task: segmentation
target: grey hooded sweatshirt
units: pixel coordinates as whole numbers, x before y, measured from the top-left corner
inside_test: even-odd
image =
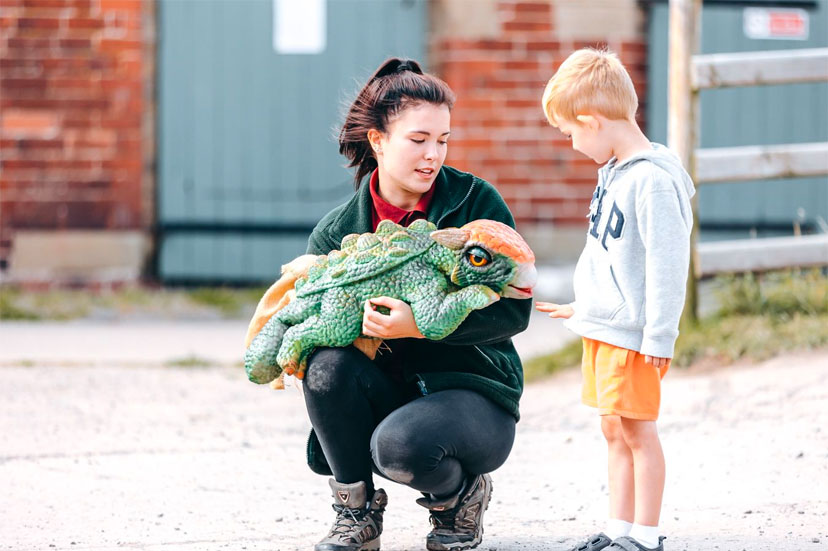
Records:
[[[576,334],[655,357],[672,358],[681,314],[684,304],[689,261],[690,236],[693,220],[690,198],[695,194],[693,183],[674,152],[659,144],[653,144],[653,149],[639,153],[621,162],[613,158],[599,170],[598,184],[591,200],[586,245],[577,264],[574,277],[575,301],[572,305],[575,314],[564,324]]]

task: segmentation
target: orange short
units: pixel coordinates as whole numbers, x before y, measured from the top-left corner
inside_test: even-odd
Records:
[[[651,364],[645,363],[645,356],[637,352],[587,338],[583,338],[582,372],[583,376],[582,402],[588,406],[598,408],[600,415],[617,415],[628,418],[643,420],[657,420],[660,406],[661,380],[669,369],[670,363],[660,368],[656,368]]]

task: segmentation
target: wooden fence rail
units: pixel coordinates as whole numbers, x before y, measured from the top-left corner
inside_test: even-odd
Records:
[[[693,56],[692,65],[692,86],[694,90],[729,87],[828,81],[828,48],[807,49],[697,55]]]
[[[729,181],[746,181],[764,179],[808,177],[828,175],[828,142],[759,146],[752,146],[700,149],[696,150],[696,167],[695,182],[699,184]]]
[[[726,273],[759,272],[790,267],[812,267],[828,265],[828,234],[792,237],[784,237],[736,240],[700,243],[697,248],[699,260],[699,275],[703,277]]]

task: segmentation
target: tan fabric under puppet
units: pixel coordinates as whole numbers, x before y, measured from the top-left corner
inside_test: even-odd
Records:
[[[298,278],[306,276],[309,269],[317,260],[318,256],[309,254],[298,257],[281,268],[281,277],[267,290],[257,306],[256,310],[248,328],[245,340],[245,348],[249,347],[251,342],[270,319],[274,315],[288,304],[295,296],[294,285]],[[353,345],[371,359],[375,358],[377,350],[382,343],[382,339],[359,337],[354,341]],[[284,389],[284,372],[269,384],[273,389]]]

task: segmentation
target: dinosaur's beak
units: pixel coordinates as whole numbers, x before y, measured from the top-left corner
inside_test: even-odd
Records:
[[[507,285],[502,295],[503,297],[510,298],[526,299],[532,297],[532,289],[537,282],[538,276],[534,263],[529,262],[520,264],[513,279]]]

